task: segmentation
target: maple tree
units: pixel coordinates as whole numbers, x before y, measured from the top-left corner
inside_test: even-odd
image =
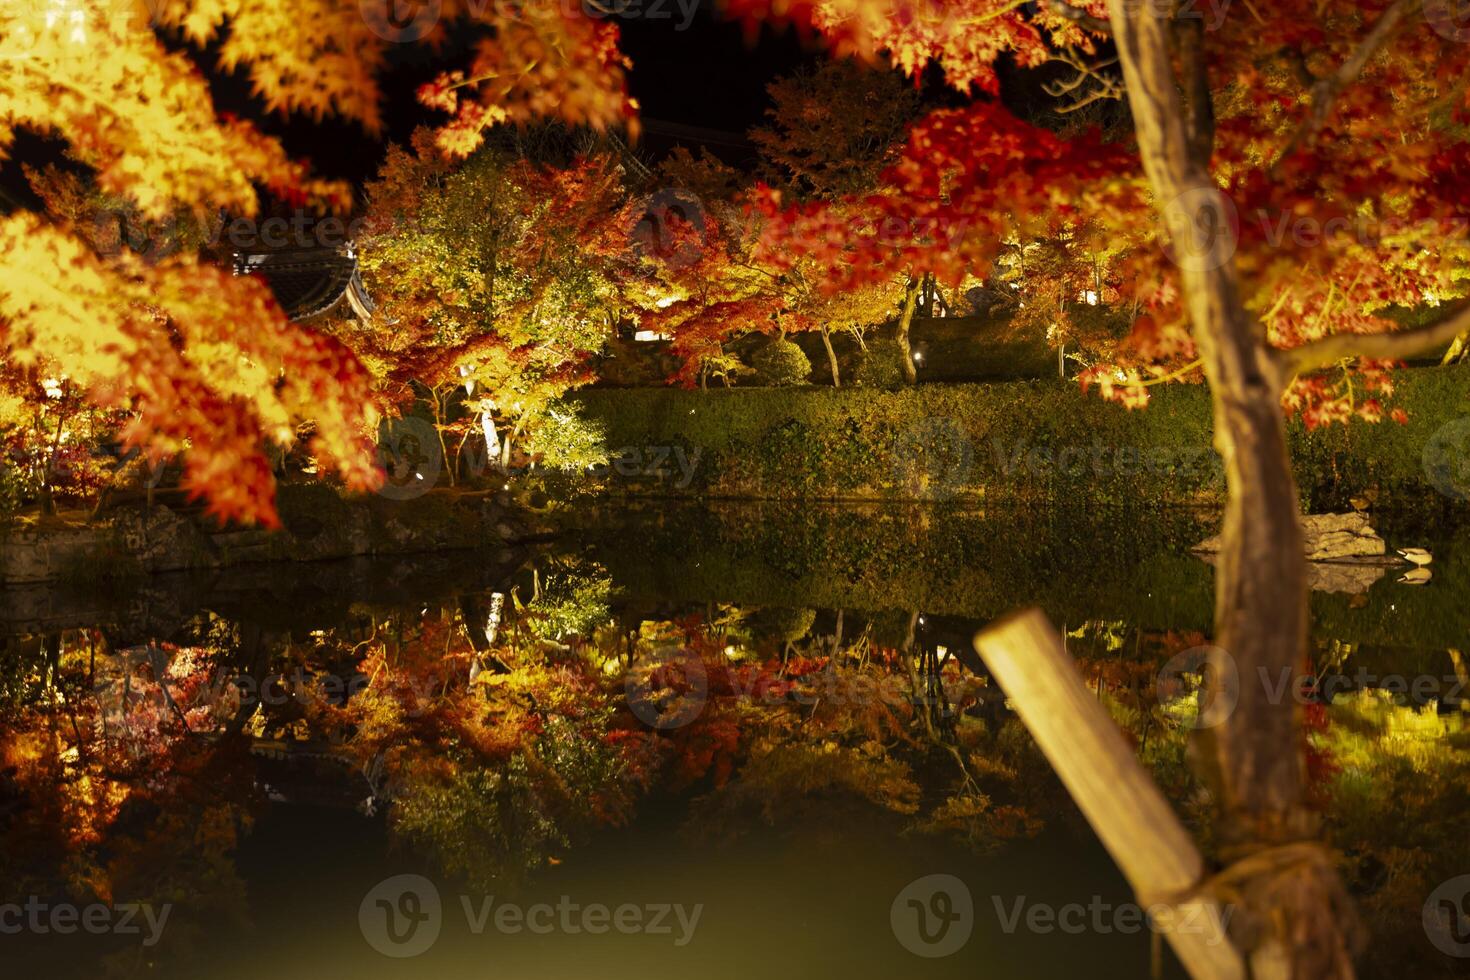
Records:
[[[549,115],[596,127],[630,119],[635,106],[626,94],[616,24],[551,5],[438,4],[433,21],[394,22],[386,6],[319,0],[289,5],[270,0],[192,0],[163,4],[49,0],[0,5],[0,153],[9,153],[22,132],[60,138],[70,160],[102,191],[154,222],[182,214],[198,218],[222,210],[247,219],[261,211],[261,193],[318,210],[343,210],[350,204],[347,186],[315,178],[252,122],[217,111],[200,59],[245,76],[267,111],[353,121],[372,134],[381,129],[379,74],[393,43],[440,44],[453,29],[482,37],[466,70],[444,72],[419,94],[427,106],[451,114],[437,136],[444,151],[461,156],[479,145],[488,126]],[[347,349],[327,336],[290,326],[264,285],[183,250],[160,258],[95,241],[91,222],[76,214],[19,207],[0,218],[0,322],[11,367],[52,377],[64,372],[97,406],[129,412],[124,438],[154,459],[187,450],[185,481],[219,516],[274,524],[273,479],[263,448],[266,439],[289,443],[299,416],[316,422],[311,448],[323,473],[337,472],[349,486],[370,487],[379,478],[365,443],[374,415],[367,372]]]
[[[590,379],[587,357],[600,350],[617,320],[620,296],[616,278],[627,244],[617,218],[623,195],[618,159],[605,149],[573,154],[567,161],[538,163],[513,146],[487,145],[460,162],[445,158],[434,145],[435,134],[421,128],[408,148],[393,146],[377,180],[369,185],[362,240],[364,276],[382,311],[372,322],[349,327],[347,337],[371,367],[385,396],[394,402],[412,401],[415,383],[445,394],[463,386],[465,404],[474,411],[489,452],[507,465],[513,442],[539,424],[556,428],[557,400],[571,388]]]
[[[686,386],[706,386],[711,376],[728,380],[745,369],[725,347],[731,340],[749,333],[781,334],[785,305],[776,273],[753,258],[754,237],[740,205],[741,178],[732,168],[703,151],[699,157],[677,150],[635,188],[616,221],[634,231],[631,261],[620,272],[620,283],[627,313],[643,331],[671,338],[671,350],[679,365],[669,381]]]
[[[1016,243],[1051,242],[1056,255],[1103,237],[1123,244],[1106,257],[1120,305],[1138,310],[1130,336],[1082,375],[1106,395],[1142,407],[1153,384],[1200,375],[1210,384],[1228,489],[1214,639],[1244,678],[1300,663],[1307,627],[1301,533],[1284,423],[1291,412],[1310,426],[1391,416],[1393,362],[1456,341],[1470,326],[1464,291],[1467,44],[1442,0],[1334,0],[1234,6],[1210,21],[1193,6],[1108,0],[1022,4],[983,0],[729,0],[728,9],[751,22],[794,20],[826,37],[837,55],[886,56],[911,77],[937,64],[968,104],[934,111],[913,125],[876,183],[809,195],[814,174],[841,184],[847,174],[786,152],[808,188],[754,192],[755,223],[713,197],[706,218],[676,214],[613,292],[596,269],[608,212],[641,221],[646,201],[615,203],[614,180],[595,160],[555,172],[521,167],[510,179],[543,209],[533,227],[489,227],[517,257],[513,314],[475,268],[449,263],[388,296],[406,312],[404,339],[435,337],[434,357],[410,359],[385,336],[363,349],[369,363],[437,385],[475,383],[489,411],[535,412],[572,380],[601,310],[630,303],[645,328],[672,334],[689,385],[723,366],[727,339],[750,329],[779,333],[824,321],[803,293],[834,295],[909,278],[908,310],[920,275],[948,284],[987,274]],[[490,127],[549,114],[596,127],[633,122],[615,24],[555,6],[443,3],[434,22],[396,25],[334,0],[180,0],[153,11],[51,0],[0,6],[0,151],[10,152],[21,132],[61,138],[71,163],[145,220],[261,211],[261,193],[324,210],[348,206],[345,186],[317,179],[251,123],[219,113],[195,59],[213,51],[223,69],[244,73],[267,109],[380,127],[377,74],[392,42],[437,43],[461,28],[477,37],[470,65],[438,76],[419,95],[445,124],[392,164],[423,187],[456,178],[428,146],[476,171]],[[272,480],[262,443],[288,440],[300,415],[316,420],[313,453],[354,487],[376,479],[361,442],[373,419],[371,372],[337,339],[290,326],[263,286],[187,250],[160,255],[121,246],[59,194],[0,218],[0,317],[10,386],[64,377],[102,410],[125,413],[124,439],[155,458],[187,449],[187,483],[224,516],[273,522]],[[1272,852],[1318,834],[1307,792],[1300,713],[1246,684],[1236,713],[1200,741],[1230,855]],[[1287,873],[1271,867],[1246,884],[1271,923],[1256,944],[1277,947],[1293,976],[1344,976],[1352,972],[1333,869],[1320,855]],[[1058,59],[1077,74],[1064,85],[1071,109],[1121,98],[1131,110],[1132,140],[1048,128],[1016,117],[1000,100],[999,60],[1032,69]],[[1403,329],[1388,310],[1445,303],[1446,314]],[[1077,287],[1067,273],[1047,275],[1058,311]],[[453,279],[441,303],[430,301],[440,273]],[[495,331],[474,323],[488,308]]]
[[[763,202],[776,237],[831,262],[843,283],[874,279],[900,267],[928,269],[949,280],[989,270],[1003,242],[1046,238],[1067,215],[1088,216],[1129,242],[1127,278],[1141,311],[1119,363],[1094,367],[1083,378],[1133,406],[1146,402],[1148,385],[1198,372],[1209,382],[1215,403],[1215,443],[1225,463],[1228,497],[1214,639],[1245,677],[1299,663],[1306,637],[1305,569],[1294,484],[1286,448],[1285,413],[1298,412],[1309,425],[1383,416],[1391,361],[1448,343],[1470,327],[1470,311],[1458,303],[1432,323],[1400,330],[1384,309],[1459,296],[1465,198],[1450,176],[1464,165],[1465,49],[1442,7],[1405,0],[1364,4],[1290,4],[1230,9],[1207,28],[1202,12],[1179,4],[1050,3],[1027,9],[990,3],[862,2],[774,3],[742,0],[731,7],[751,18],[790,17],[827,34],[839,51],[887,55],[912,73],[935,61],[955,88],[998,92],[994,61],[1003,52],[1023,66],[1041,64],[1063,49],[1078,71],[1076,104],[1126,96],[1138,148],[1077,134],[1065,139],[1016,118],[990,98],[934,113],[914,127],[899,160],[883,178],[898,193],[866,201],[906,221],[963,233],[902,242],[834,237],[832,208],[787,204],[774,192]],[[1316,835],[1316,818],[1305,802],[1302,753],[1281,751],[1302,741],[1298,712],[1247,683],[1235,714],[1202,741],[1230,853],[1267,849]],[[1247,894],[1280,915],[1273,937],[1287,949],[1286,968],[1294,976],[1350,975],[1350,928],[1333,917],[1344,902],[1325,857],[1291,873],[1263,872]],[[1115,49],[1121,76],[1095,57],[1105,44]],[[1294,231],[1269,235],[1272,219]]]
[[[907,126],[919,114],[920,98],[897,74],[845,60],[827,62],[814,69],[776,80],[767,89],[773,105],[765,112],[770,125],[754,128],[749,136],[761,151],[761,170],[770,186],[779,189],[787,200],[829,202],[840,219],[857,226],[871,220],[861,205],[838,203],[873,192],[884,169],[893,161]],[[849,330],[859,337],[862,329],[899,316],[898,333],[902,367],[910,383],[915,379],[908,338],[919,283],[915,277],[900,275],[836,291],[824,287],[829,271],[818,259],[784,256],[782,282],[798,329],[819,331],[827,355],[834,387],[841,384],[838,361],[830,339],[833,331]]]
[[[841,375],[831,338],[833,331],[858,331],[893,317],[900,307],[900,277],[837,291],[823,287],[830,273],[821,262],[781,250],[764,234],[762,217],[750,209],[750,183],[739,172],[704,152],[697,158],[681,148],[663,162],[652,179],[664,185],[633,204],[650,209],[652,239],[626,283],[642,329],[669,336],[680,367],[673,380],[688,385],[705,384],[712,375],[727,380],[744,369],[726,350],[726,345],[741,334],[764,333],[783,339],[794,332],[815,331],[821,335],[834,385],[841,386]],[[769,125],[753,129],[750,136],[761,152],[760,169],[793,197],[830,202],[873,185],[918,103],[896,76],[839,61],[771,83]],[[849,221],[864,222],[861,208],[852,208]]]

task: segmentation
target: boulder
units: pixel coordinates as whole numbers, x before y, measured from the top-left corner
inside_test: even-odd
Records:
[[[1358,561],[1366,559],[1377,559],[1383,563],[1397,563],[1397,559],[1388,559],[1386,542],[1369,526],[1367,515],[1360,513],[1307,515],[1302,518],[1305,552],[1308,561]],[[1193,547],[1196,553],[1215,554],[1221,550],[1220,536],[1214,536]]]

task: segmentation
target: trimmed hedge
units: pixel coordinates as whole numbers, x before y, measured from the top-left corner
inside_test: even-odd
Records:
[[[1223,470],[1211,444],[1209,392],[1201,385],[1162,386],[1146,410],[1132,411],[1052,380],[986,385],[923,385],[894,390],[805,388],[691,391],[671,389],[587,390],[575,395],[587,417],[605,425],[613,455],[628,447],[645,460],[653,447],[671,447],[693,462],[692,478],[684,479],[676,467],[615,467],[613,487],[627,493],[758,499],[916,499],[925,500],[1036,499],[1079,496],[1105,502],[1219,503],[1223,495]],[[1402,370],[1391,405],[1408,411],[1408,425],[1359,423],[1311,432],[1292,422],[1290,436],[1300,485],[1309,506],[1345,506],[1347,497],[1375,486],[1388,498],[1445,502],[1426,476],[1424,450],[1445,425],[1470,414],[1470,367]]]

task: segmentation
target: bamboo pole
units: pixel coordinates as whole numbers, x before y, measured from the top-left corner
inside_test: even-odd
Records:
[[[1151,915],[1155,930],[1163,933],[1194,980],[1244,980],[1246,971],[1239,953],[1223,935],[1191,929],[1187,925],[1230,921],[1212,896],[1194,893],[1204,874],[1204,862],[1191,838],[1102,705],[1083,683],[1054,628],[1039,609],[1028,609],[994,623],[977,634],[973,643],[1066,787],[1145,907],[1156,902]]]

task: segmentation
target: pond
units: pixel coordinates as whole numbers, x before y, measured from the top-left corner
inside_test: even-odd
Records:
[[[1039,604],[1066,636],[1069,651],[1207,853],[1209,802],[1187,759],[1199,707],[1192,683],[1169,668],[1209,641],[1214,571],[1189,548],[1217,530],[1215,514],[1185,510],[950,510],[920,507],[668,505],[583,510],[574,531],[502,564],[470,552],[156,577],[109,595],[40,588],[0,592],[0,949],[9,965],[51,976],[528,976],[1177,977],[1184,973],[970,647],[975,630],[1012,609]],[[1317,576],[1309,666],[1279,684],[1306,712],[1311,788],[1366,929],[1362,976],[1454,975],[1470,961],[1457,877],[1470,874],[1470,739],[1460,701],[1470,616],[1470,528],[1374,517],[1391,547],[1424,547],[1434,555],[1427,584],[1401,582],[1402,568]],[[1223,941],[1227,920],[1189,926]]]

